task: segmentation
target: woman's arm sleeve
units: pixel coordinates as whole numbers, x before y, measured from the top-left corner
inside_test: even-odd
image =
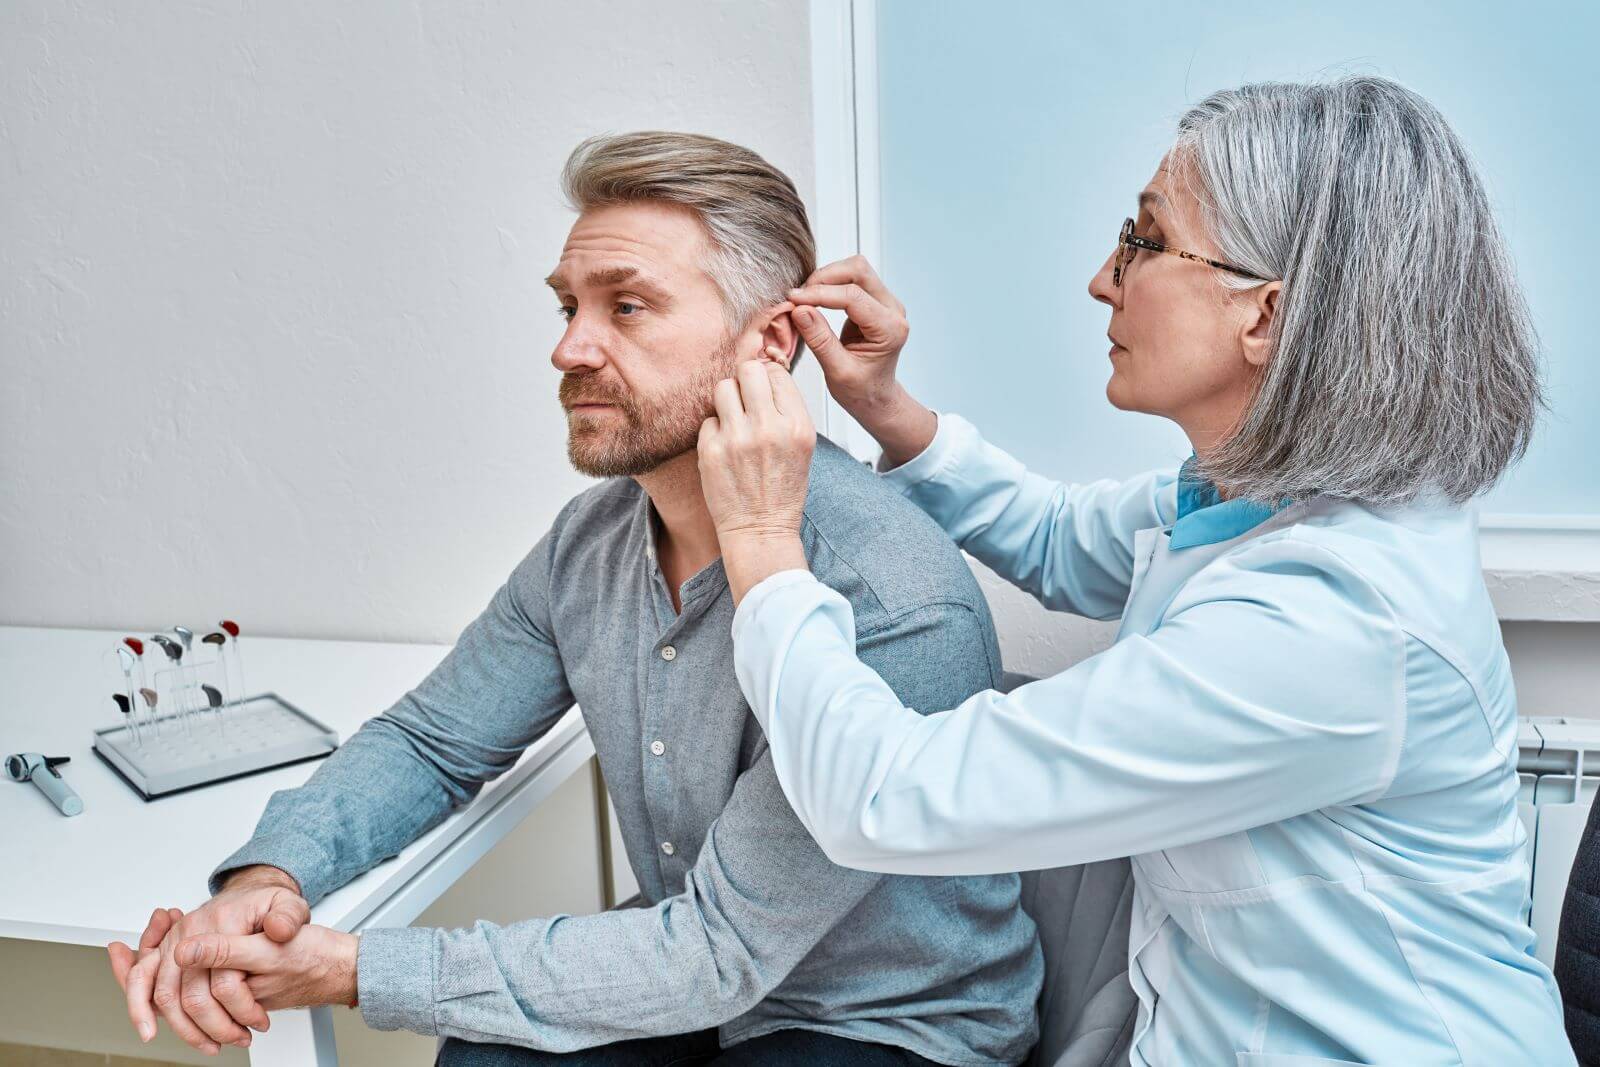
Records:
[[[1114,618],[1123,611],[1132,577],[1134,534],[1140,529],[1162,526],[1176,517],[1175,477],[1152,472],[1125,482],[1104,481],[1072,486],[1029,473],[1017,459],[983,440],[971,423],[954,414],[940,414],[937,436],[921,454],[881,476],[941,525],[961,547],[1050,608],[1098,619]]]
[[[1155,633],[1127,638],[1064,672],[1005,694],[984,691],[952,709],[923,717],[901,705],[886,685],[853,655],[853,617],[848,602],[802,571],[781,572],[750,591],[734,622],[736,672],[746,697],[768,734],[778,779],[797,814],[836,864],[884,872],[956,875],[1045,868],[1182,846],[1338,804],[1375,798],[1390,786],[1398,763],[1405,713],[1405,639],[1386,603],[1363,577],[1326,550],[1292,539],[1275,539],[1218,559],[1182,589]]]

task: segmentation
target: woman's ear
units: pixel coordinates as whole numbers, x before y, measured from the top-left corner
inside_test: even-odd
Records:
[[[762,314],[766,320],[760,331],[760,346],[763,358],[776,358],[769,354],[774,350],[781,354],[781,363],[785,369],[791,369],[797,348],[798,336],[792,320],[793,303],[785,302],[766,309]]]
[[[1264,367],[1271,359],[1271,344],[1272,330],[1282,285],[1282,281],[1272,281],[1247,292],[1245,307],[1246,317],[1241,336],[1241,346],[1245,359],[1256,368]]]

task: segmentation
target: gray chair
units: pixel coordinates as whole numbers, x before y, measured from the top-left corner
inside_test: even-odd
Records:
[[[1082,865],[1022,873],[1021,905],[1037,925],[1045,963],[1045,978],[1039,1001],[1040,1037],[1027,1062],[1030,1067],[1104,1067],[1127,1063],[1138,1003],[1128,979],[1128,952],[1133,883],[1129,860],[1120,858]],[[1000,688],[1007,692],[1035,678],[1007,673]]]
[[[1128,976],[1128,953],[1132,890],[1131,867],[1127,859],[1118,859],[1022,874],[1022,905],[1037,925],[1045,962],[1045,979],[1039,1002],[1040,1038],[1028,1061],[1029,1067],[1103,1067],[1127,1063],[1137,1004]]]

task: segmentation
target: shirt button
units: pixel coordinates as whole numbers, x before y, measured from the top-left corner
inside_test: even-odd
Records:
[[[677,652],[674,646],[666,645],[661,648],[660,653],[662,659],[669,662],[676,658]]]
[[[651,741],[650,750],[653,755],[660,756],[664,754],[665,746],[663,742],[659,740]]]
[[[671,841],[661,843],[661,848],[663,853],[669,856],[673,855],[676,849]]]

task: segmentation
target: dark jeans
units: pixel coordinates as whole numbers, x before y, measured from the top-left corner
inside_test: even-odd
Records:
[[[474,1043],[448,1038],[441,1049],[434,1067],[685,1067],[712,1063],[724,1067],[810,1067],[814,1065],[849,1067],[920,1067],[934,1062],[899,1047],[865,1043],[807,1030],[786,1029],[745,1041],[725,1051],[719,1048],[716,1030],[630,1040],[568,1053],[543,1052],[516,1046]]]

